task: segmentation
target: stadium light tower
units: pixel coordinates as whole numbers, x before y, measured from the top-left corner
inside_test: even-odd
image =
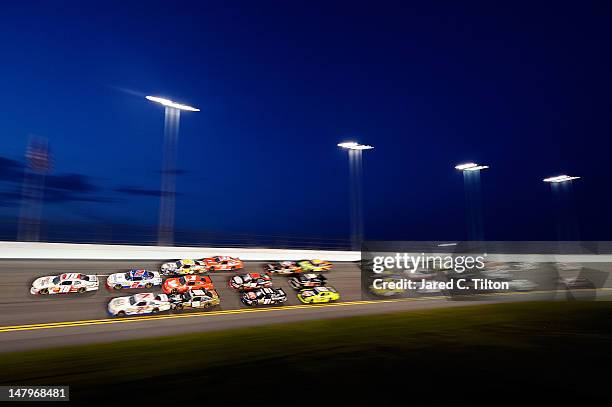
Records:
[[[572,192],[573,188],[573,181],[581,178],[579,176],[561,175],[545,178],[541,181],[550,184],[553,197],[553,206],[556,211],[556,218],[557,236],[559,241],[579,241],[579,226],[574,205],[574,197]]]
[[[362,168],[362,152],[365,150],[370,150],[374,148],[373,146],[360,144],[356,142],[343,142],[336,145],[348,151],[349,161],[350,189],[351,221],[351,250],[359,250],[363,239],[363,215]]]
[[[463,173],[464,183],[464,190],[466,201],[466,208],[468,227],[468,236],[470,240],[475,240],[479,241],[484,239],[483,213],[482,204],[481,187],[480,174],[481,170],[489,169],[488,165],[479,164],[471,162],[460,164],[454,167]]]
[[[175,212],[176,182],[176,155],[180,116],[181,111],[199,112],[200,110],[194,107],[178,103],[168,99],[154,96],[146,96],[147,100],[158,103],[165,107],[164,144],[164,153],[160,197],[160,206],[158,232],[158,245],[173,245],[173,239],[174,217]]]

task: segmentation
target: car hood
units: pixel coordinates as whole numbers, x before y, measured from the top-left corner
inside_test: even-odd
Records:
[[[122,308],[126,307],[129,303],[129,297],[118,297],[120,298],[115,298],[110,301],[109,303],[109,307],[116,308]]]
[[[107,281],[112,282],[118,283],[122,283],[126,281],[125,275],[122,273],[116,273],[108,276]]]
[[[175,288],[180,286],[179,280],[177,279],[168,279],[164,282],[164,286],[169,287]]]
[[[35,280],[31,285],[35,288],[44,288],[49,287],[53,285],[52,281],[54,277],[55,276],[44,276],[46,277],[41,277]]]

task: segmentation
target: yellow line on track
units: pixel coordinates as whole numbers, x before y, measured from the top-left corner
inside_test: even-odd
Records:
[[[0,326],[0,333],[31,330],[85,326],[122,323],[139,322],[144,322],[152,320],[157,320],[211,316],[268,312],[287,311],[299,309],[308,309],[326,307],[337,307],[392,303],[437,300],[445,300],[449,297],[443,296],[431,296],[424,297],[378,300],[366,300],[332,303],[328,304],[290,305],[278,307],[245,309],[239,309],[212,311],[196,312],[181,314],[171,314],[142,316],[119,318],[111,318],[90,320],[55,322],[23,325],[7,326]],[[487,297],[492,296],[505,296],[550,293],[557,293],[554,291],[531,291],[529,292],[517,292],[501,293],[479,294],[477,296]],[[612,288],[601,288],[606,291],[612,290]]]

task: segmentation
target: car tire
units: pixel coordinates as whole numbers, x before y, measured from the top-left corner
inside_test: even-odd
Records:
[[[177,304],[175,307],[175,309],[180,310],[182,310],[184,308],[183,305],[184,304]]]
[[[155,308],[152,310],[152,314],[155,314],[159,312],[159,308]]]
[[[149,289],[153,287],[153,284],[149,282],[150,283],[146,283],[145,286],[148,290]]]
[[[47,295],[49,294],[49,290],[46,288],[45,288],[41,290],[40,289],[39,294],[43,295]]]
[[[208,272],[212,272],[216,269],[214,267],[210,267],[208,270]]]
[[[231,271],[235,271],[236,269],[236,268],[232,266],[230,269]]]
[[[122,285],[120,284],[116,284],[114,287],[115,290],[119,290],[122,289]]]
[[[125,311],[120,311],[115,315],[119,317],[124,317],[126,315]]]
[[[178,294],[178,289],[175,288],[171,290],[171,294],[175,294],[174,295]]]
[[[85,287],[81,287],[76,291],[79,293],[83,293],[87,290],[86,289]]]

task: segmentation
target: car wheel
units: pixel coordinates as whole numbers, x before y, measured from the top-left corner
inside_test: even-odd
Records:
[[[210,307],[210,303],[206,303],[204,306],[204,308],[209,308]]]
[[[154,308],[152,311],[153,315],[154,314],[159,312],[159,308]]]
[[[43,289],[38,292],[42,295],[46,295],[49,294],[49,290],[46,288]]]
[[[149,282],[150,283],[146,283],[145,286],[146,288],[150,288],[153,287],[153,284]]]
[[[183,308],[183,304],[178,304],[174,307],[178,310],[182,310]]]
[[[120,290],[122,287],[122,285],[120,284],[116,284],[114,287],[115,290]]]
[[[119,311],[116,315],[116,316],[121,317],[125,316],[126,315],[125,311]]]
[[[83,293],[87,290],[86,289],[85,287],[81,287],[76,291],[79,293]]]
[[[236,269],[236,268],[232,266],[230,269],[231,271],[235,271]]]
[[[210,267],[208,270],[210,272],[212,272],[216,269],[214,267]]]
[[[178,294],[178,289],[174,288],[173,290],[172,288],[171,294]]]

